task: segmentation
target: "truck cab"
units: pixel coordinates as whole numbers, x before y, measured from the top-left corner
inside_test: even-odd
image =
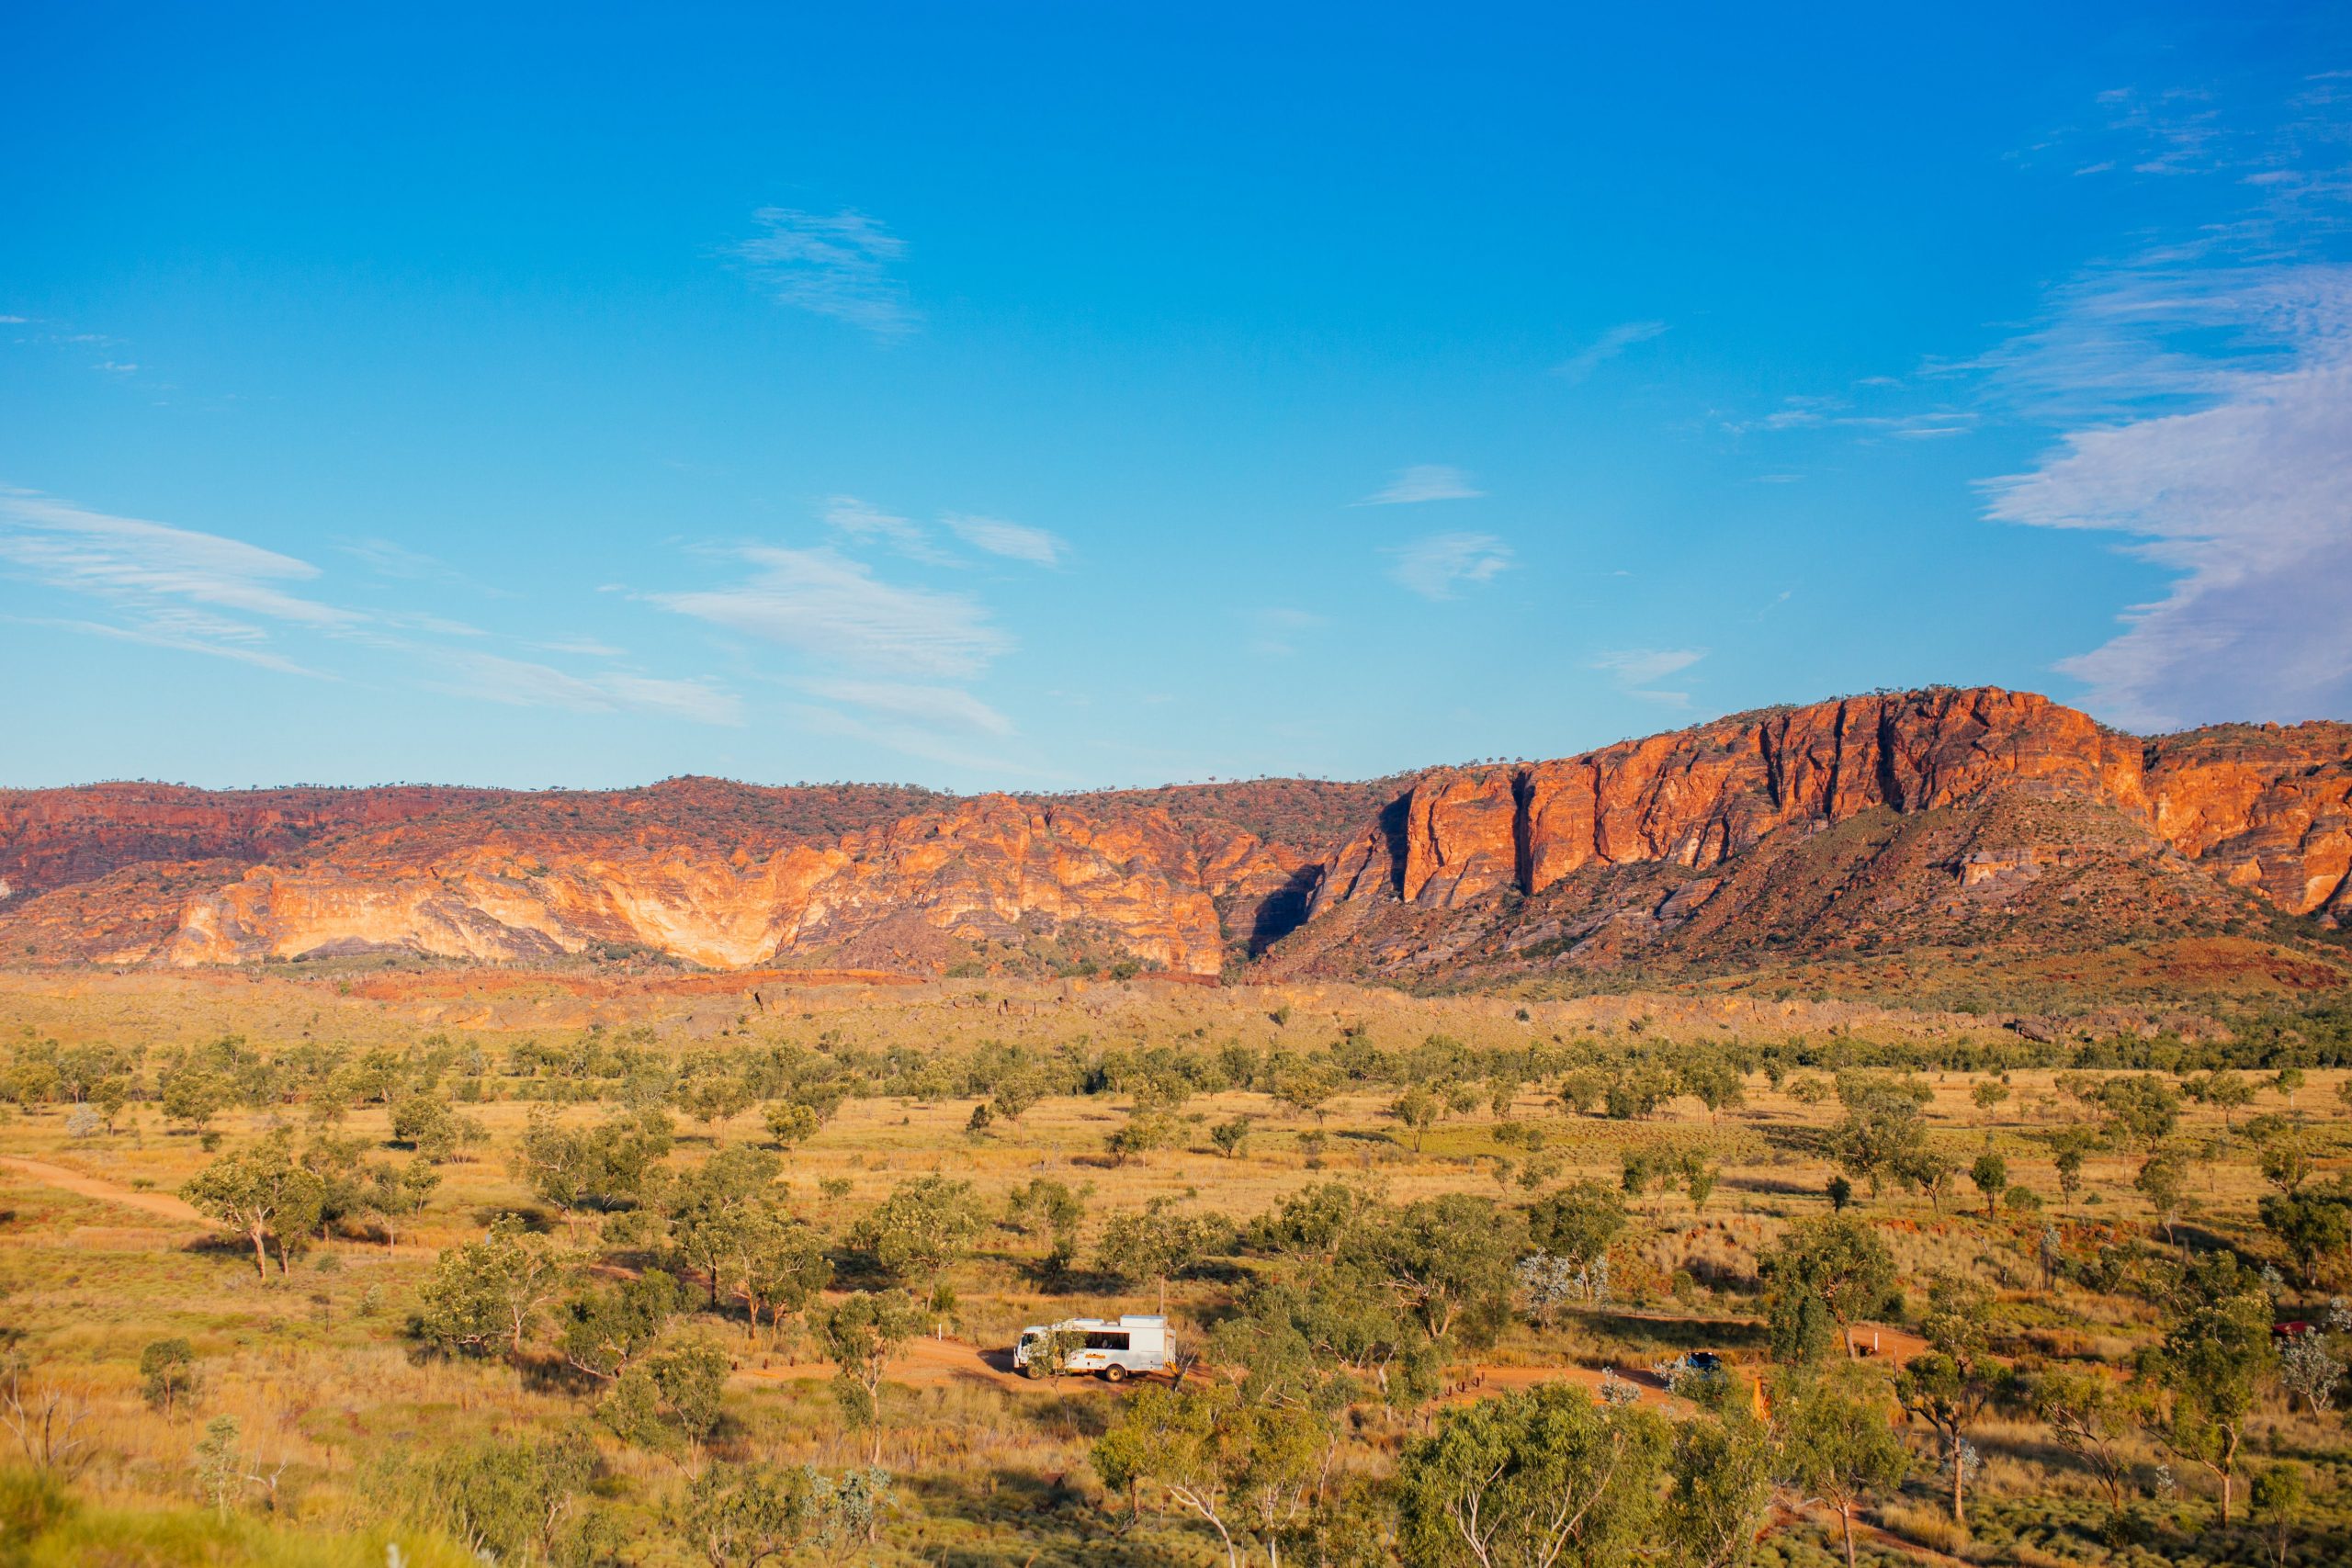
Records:
[[[1115,1319],[1071,1318],[1054,1325],[1024,1327],[1013,1351],[1014,1367],[1033,1380],[1051,1373],[1050,1337],[1059,1337],[1064,1348],[1063,1371],[1099,1374],[1105,1382],[1118,1382],[1129,1376],[1170,1371],[1175,1362],[1175,1346],[1163,1315],[1123,1315]]]

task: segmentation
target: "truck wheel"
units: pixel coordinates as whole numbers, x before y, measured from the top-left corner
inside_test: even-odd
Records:
[[[1031,1361],[1023,1364],[1022,1371],[1024,1377],[1032,1381],[1039,1380],[1043,1375],[1042,1370],[1037,1363]]]
[[[1124,1382],[1127,1374],[1125,1368],[1113,1364],[1103,1369],[1102,1375],[1105,1382],[1114,1384]]]

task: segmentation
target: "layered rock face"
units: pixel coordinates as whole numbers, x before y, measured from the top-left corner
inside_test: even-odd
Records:
[[[2243,728],[2145,741],[2104,729],[2085,715],[2037,695],[1984,688],[1877,695],[1736,716],[1563,760],[1516,767],[1436,771],[1420,778],[1389,812],[1333,859],[1311,905],[1310,919],[1351,903],[1393,898],[1421,907],[1457,908],[1509,888],[1537,896],[1585,867],[1667,863],[1702,871],[1736,857],[1779,830],[1826,827],[1877,808],[1909,814],[1978,802],[1998,794],[2097,803],[2143,824],[2167,844],[2298,915],[2344,908],[2352,844],[2352,725]]]
[[[2289,728],[2225,727],[2151,742],[2145,784],[2153,828],[2165,840],[2238,886],[2251,888],[2288,911],[2352,923],[2352,724],[2312,723]]]
[[[847,835],[831,844],[714,844],[693,833],[655,829],[634,842],[491,840],[419,863],[402,858],[399,835],[378,836],[301,868],[262,867],[189,906],[161,953],[173,964],[225,963],[392,947],[480,960],[528,962],[611,943],[648,947],[715,967],[737,967],[829,950],[893,920],[910,920],[957,940],[1018,942],[1031,925],[1089,924],[1139,956],[1185,973],[1215,973],[1223,961],[1216,913],[1190,846],[1164,818],[1118,825],[995,795]]]
[[[2100,922],[2145,904],[2220,919],[2247,894],[2327,923],[2352,919],[2352,725],[2233,726],[2142,741],[2037,695],[1985,688],[1887,694],[1743,715],[1566,759],[1511,767],[1442,769],[1378,785],[1274,781],[1067,797],[950,797],[888,786],[763,788],[692,779],[620,792],[531,794],[411,788],[211,794],[141,784],[0,794],[0,962],[227,964],[388,949],[524,963],[611,947],[652,949],[714,968],[798,960],[920,972],[1069,934],[1195,976],[1271,953],[1273,970],[1298,969],[1352,947],[1390,969],[1438,970],[1472,948],[1529,964],[1563,952],[1611,963],[1667,931],[1702,934],[1731,954],[1874,909],[1871,941],[1983,940],[1985,920],[2041,897],[2051,930],[2098,941]]]
[[[164,784],[114,783],[72,789],[0,791],[0,898],[22,897],[92,880],[132,863],[221,860],[251,863],[294,854],[335,834],[408,821],[489,799],[492,792],[430,786],[389,786],[362,789],[291,788],[233,792],[211,792]]]

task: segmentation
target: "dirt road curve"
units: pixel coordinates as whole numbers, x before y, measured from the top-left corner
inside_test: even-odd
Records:
[[[157,1191],[144,1191],[43,1161],[16,1156],[0,1156],[0,1166],[40,1184],[85,1197],[117,1203],[164,1219],[200,1225],[208,1223],[198,1212],[178,1197]]]
[[[1010,1350],[987,1350],[956,1339],[910,1339],[891,1366],[888,1382],[920,1387],[936,1387],[964,1382],[986,1383],[1006,1389],[1046,1388],[1045,1382],[1033,1383],[1013,1371]],[[835,1372],[831,1362],[805,1359],[797,1364],[743,1368],[741,1376],[754,1382],[828,1381]],[[1069,1377],[1061,1382],[1064,1390],[1107,1389],[1108,1385],[1092,1377]]]

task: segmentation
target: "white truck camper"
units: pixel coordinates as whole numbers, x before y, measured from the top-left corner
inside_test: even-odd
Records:
[[[1051,1371],[1045,1339],[1048,1334],[1065,1336],[1065,1371],[1098,1374],[1107,1382],[1119,1382],[1130,1375],[1171,1371],[1177,1351],[1163,1315],[1123,1315],[1115,1319],[1071,1318],[1054,1325],[1024,1327],[1013,1352],[1014,1366],[1034,1380]]]

